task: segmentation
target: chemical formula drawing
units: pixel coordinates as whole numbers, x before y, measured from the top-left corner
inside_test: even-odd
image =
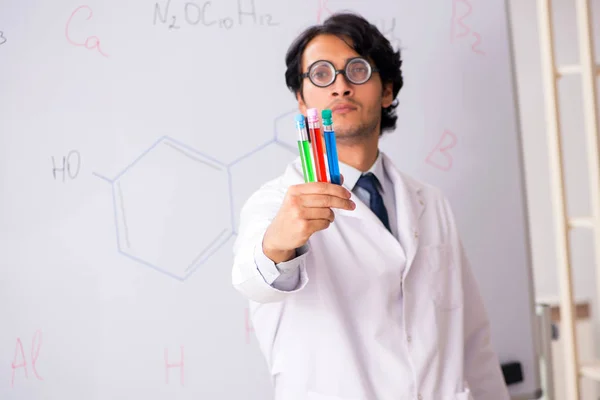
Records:
[[[220,10],[218,6],[211,1],[196,2],[192,1],[184,2],[177,2],[173,0],[167,0],[162,3],[157,2],[154,6],[153,23],[155,25],[162,24],[167,26],[169,30],[177,30],[183,27],[198,27],[229,30],[238,27],[250,26],[277,27],[279,24],[274,16],[270,13],[265,12],[257,7],[254,0],[237,0],[237,8],[235,13],[227,12]]]
[[[235,223],[234,194],[232,169],[242,162],[274,144],[297,157],[297,148],[287,142],[285,138],[294,137],[294,112],[287,112],[274,120],[274,130],[272,138],[227,164],[171,137],[161,137],[112,179],[94,172],[96,177],[110,183],[112,189],[114,218],[118,251],[123,255],[140,264],[149,267],[177,280],[184,281],[233,237],[237,235]],[[196,232],[192,236],[187,232]]]
[[[474,30],[466,19],[473,14],[473,7],[470,0],[452,0],[452,6],[451,28],[450,39],[452,44],[457,39],[470,39],[471,47],[473,52],[480,55],[484,55],[485,53],[481,48],[482,39],[480,34]]]
[[[11,364],[11,387],[15,387],[15,380],[17,373],[17,371],[22,370],[22,375],[24,379],[29,379],[29,368],[31,369],[36,379],[42,381],[43,379],[40,375],[37,369],[37,364],[39,357],[42,344],[42,334],[40,329],[34,333],[31,343],[30,352],[30,357],[26,356],[25,348],[20,338],[16,339],[15,351],[13,360]]]

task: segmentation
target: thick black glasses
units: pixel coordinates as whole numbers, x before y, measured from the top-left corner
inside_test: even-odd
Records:
[[[301,74],[302,79],[308,77],[313,84],[318,87],[326,87],[334,83],[338,74],[343,74],[348,81],[354,84],[358,85],[366,83],[371,77],[373,72],[379,71],[372,67],[367,60],[361,57],[356,57],[348,60],[343,70],[336,70],[334,65],[330,62],[326,60],[320,60],[313,63],[309,68],[308,72]]]

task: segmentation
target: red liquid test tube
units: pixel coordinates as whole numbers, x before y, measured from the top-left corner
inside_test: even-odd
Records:
[[[327,175],[327,169],[324,156],[324,151],[323,139],[321,135],[321,129],[318,111],[316,108],[311,108],[307,110],[307,116],[309,128],[309,135],[310,135],[315,171],[318,182],[328,182]]]

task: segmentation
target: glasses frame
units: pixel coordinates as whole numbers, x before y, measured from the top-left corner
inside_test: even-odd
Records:
[[[336,69],[332,62],[325,60],[318,60],[314,62],[308,67],[308,71],[301,74],[301,80],[309,78],[310,82],[317,87],[321,88],[325,88],[334,84],[337,78],[338,74],[344,75],[344,78],[349,82],[355,85],[361,85],[367,83],[375,72],[380,72],[377,68],[372,67],[368,60],[363,57],[358,56],[348,59],[343,69]],[[325,63],[329,65],[334,73],[333,79],[330,83],[326,85],[322,85],[315,83],[312,79],[310,75],[312,68],[319,63]],[[347,69],[350,64],[357,60],[361,60],[365,62],[369,69],[368,77],[365,81],[360,83],[356,83],[349,79],[347,73]]]

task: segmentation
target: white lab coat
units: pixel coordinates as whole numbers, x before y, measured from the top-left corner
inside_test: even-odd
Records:
[[[389,158],[383,153],[385,168],[394,184],[400,242],[389,233],[369,208],[353,195],[357,208],[351,211],[335,209],[336,219],[328,229],[315,233],[308,241],[309,252],[302,259],[300,285],[289,293],[276,289],[267,283],[255,265],[254,250],[261,245],[264,232],[278,211],[288,186],[304,182],[299,159],[290,164],[283,175],[265,184],[249,198],[242,210],[238,237],[234,246],[233,286],[249,300],[254,331],[272,377],[276,400],[505,400],[509,399],[497,356],[492,350],[488,318],[475,280],[464,253],[449,203],[439,190],[407,176],[396,169]],[[405,346],[413,373],[410,377],[395,374],[392,347]],[[413,389],[407,393],[399,391],[409,380]],[[402,309],[398,305],[398,297],[402,296]]]

